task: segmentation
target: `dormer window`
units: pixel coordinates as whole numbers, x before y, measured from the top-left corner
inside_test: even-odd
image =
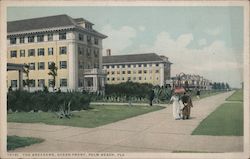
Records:
[[[59,40],[66,40],[66,32],[62,32],[60,33],[59,34]]]
[[[17,38],[14,37],[10,38],[10,44],[16,44],[16,39]]]
[[[91,36],[87,35],[87,42],[91,43]]]

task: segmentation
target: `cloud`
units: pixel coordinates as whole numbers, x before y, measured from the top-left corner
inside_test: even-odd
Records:
[[[206,29],[205,32],[206,33],[209,35],[216,36],[220,34],[221,32],[221,27],[216,27],[218,28],[210,29]]]
[[[140,26],[138,27],[139,31],[143,32],[144,30],[145,32],[146,27],[145,29],[145,26]]]
[[[135,29],[129,26],[123,26],[119,28],[112,28],[114,27],[110,25],[106,25],[102,27],[101,32],[109,36],[108,37],[108,38],[103,41],[103,47],[104,53],[106,49],[111,49],[112,51],[112,53],[116,53],[121,52],[132,44],[132,40],[136,37],[137,33]]]
[[[200,39],[198,42],[199,45],[202,46],[207,44],[207,40],[205,39]]]
[[[242,78],[243,58],[237,58],[241,53],[236,53],[231,49],[226,47],[225,42],[220,40],[215,40],[211,44],[205,45],[207,40],[203,39],[199,40],[198,43],[201,43],[203,47],[198,49],[188,47],[191,42],[195,40],[191,33],[183,34],[176,38],[171,37],[169,33],[163,31],[158,34],[155,39],[154,43],[150,46],[143,44],[138,47],[138,52],[155,52],[159,54],[167,56],[171,62],[173,62],[171,75],[174,76],[179,73],[182,72],[194,74],[199,74],[204,76],[204,77],[214,81],[231,81],[231,85],[236,86],[240,86]]]

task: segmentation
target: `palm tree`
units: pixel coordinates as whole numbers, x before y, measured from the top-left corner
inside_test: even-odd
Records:
[[[47,74],[53,77],[53,80],[51,82],[53,89],[53,91],[54,93],[56,81],[57,71],[58,68],[56,66],[54,62],[52,62],[49,67],[50,72]]]
[[[28,64],[24,64],[24,71],[23,71],[25,74],[27,78],[24,83],[24,86],[25,84],[28,88],[28,91],[30,91],[30,86],[29,88],[30,84],[29,75],[29,70],[30,68]]]

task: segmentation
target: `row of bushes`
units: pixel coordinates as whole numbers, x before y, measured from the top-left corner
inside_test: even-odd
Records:
[[[81,93],[79,92],[62,92],[58,93],[46,92],[39,91],[39,92],[16,91],[15,91],[12,91],[8,93],[7,98],[8,98],[7,103],[7,108],[8,110],[17,111],[37,111],[39,110],[47,112],[48,111],[59,111],[60,107],[66,103],[71,103],[70,108],[72,110],[78,110],[87,109],[89,108],[90,100],[91,100],[90,95]]]

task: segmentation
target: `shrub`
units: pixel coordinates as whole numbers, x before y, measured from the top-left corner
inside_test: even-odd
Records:
[[[39,91],[40,92],[33,92],[33,93],[25,91],[11,91],[13,92],[8,92],[7,99],[7,109],[10,109],[14,111],[29,111],[33,110],[36,111],[41,110],[46,112],[49,111],[58,111],[60,108],[60,106],[65,104],[71,102],[70,110],[74,110],[89,109],[90,97],[88,94],[83,94],[79,92],[56,93]]]

